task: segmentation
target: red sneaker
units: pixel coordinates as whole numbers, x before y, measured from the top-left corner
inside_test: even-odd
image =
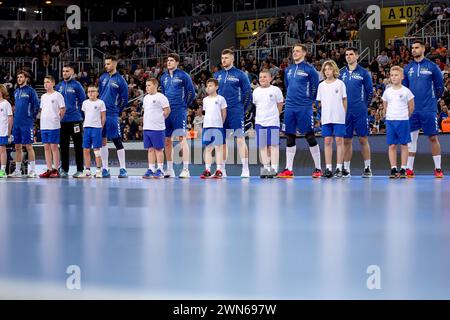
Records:
[[[211,172],[209,170],[205,170],[200,177],[202,179],[207,179],[211,178]]]
[[[287,169],[287,168],[282,171],[283,172],[278,173],[276,177],[279,178],[293,178],[294,176],[294,172],[290,170]]]
[[[48,170],[43,173],[39,175],[39,178],[50,178],[50,176],[52,173],[52,171]]]
[[[322,176],[322,171],[323,170],[319,169],[316,168],[312,174],[312,177],[315,178],[321,178]]]
[[[51,178],[59,178],[60,176],[59,171],[57,169],[53,169],[51,172],[50,176],[48,177]]]
[[[436,178],[443,178],[444,176],[442,170],[443,169],[435,169],[434,172]]]
[[[406,177],[409,178],[414,178],[415,176],[414,171],[408,168],[407,170],[406,168]]]
[[[212,178],[217,179],[221,179],[223,175],[224,174],[220,171],[222,170],[216,170],[213,176],[212,177]]]

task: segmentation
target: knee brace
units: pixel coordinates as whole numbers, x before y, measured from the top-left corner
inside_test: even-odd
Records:
[[[307,134],[306,134],[305,138],[309,145],[309,147],[314,147],[318,144],[315,136],[314,133],[309,133]]]
[[[294,134],[286,134],[287,140],[287,144],[286,142],[287,147],[293,147],[297,144],[295,143],[296,135]]]
[[[101,156],[100,150],[94,150],[94,154],[96,158],[97,158]]]
[[[417,142],[419,133],[418,129],[417,131],[411,132],[411,140],[412,140],[408,145],[408,151],[412,153],[416,153],[417,149]]]
[[[116,138],[112,140],[117,150],[119,150],[124,149],[121,138]]]

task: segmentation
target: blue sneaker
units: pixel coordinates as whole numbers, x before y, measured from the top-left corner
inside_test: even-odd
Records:
[[[126,169],[122,168],[121,168],[119,173],[118,178],[128,178],[128,175]]]
[[[146,173],[143,176],[144,179],[149,179],[153,177],[154,175],[153,171],[151,169],[147,169]]]
[[[102,172],[102,178],[109,178],[111,177],[109,169],[103,169]]]
[[[165,177],[164,173],[159,169],[156,169],[158,170],[154,173],[153,178],[157,179],[161,179]]]

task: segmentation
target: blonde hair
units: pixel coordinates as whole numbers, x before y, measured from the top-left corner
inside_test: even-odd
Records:
[[[323,63],[321,70],[322,75],[326,78],[325,73],[325,68],[326,66],[330,66],[333,70],[333,75],[336,80],[339,76],[339,69],[335,61],[331,60],[328,60]]]
[[[9,96],[8,90],[7,89],[5,85],[1,84],[0,85],[0,92],[2,96],[3,99],[7,99]]]
[[[404,71],[403,68],[402,68],[399,66],[393,66],[391,67],[389,72],[396,71],[400,72],[402,75]]]

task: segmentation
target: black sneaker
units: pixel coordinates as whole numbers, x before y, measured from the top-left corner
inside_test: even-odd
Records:
[[[399,178],[406,178],[406,169],[402,168],[401,167],[399,174]]]
[[[363,178],[368,178],[372,177],[372,172],[370,168],[371,167],[366,167],[363,174],[362,175]]]
[[[343,168],[342,171],[342,176],[343,178],[347,178],[351,177],[350,173],[347,169]]]
[[[324,177],[328,179],[333,177],[333,174],[331,170],[327,168],[326,168],[325,172],[323,176]]]
[[[398,178],[398,173],[397,168],[392,168],[390,174],[389,178],[394,179]]]
[[[334,173],[334,178],[342,178],[343,176],[342,171],[338,168],[337,167]]]

